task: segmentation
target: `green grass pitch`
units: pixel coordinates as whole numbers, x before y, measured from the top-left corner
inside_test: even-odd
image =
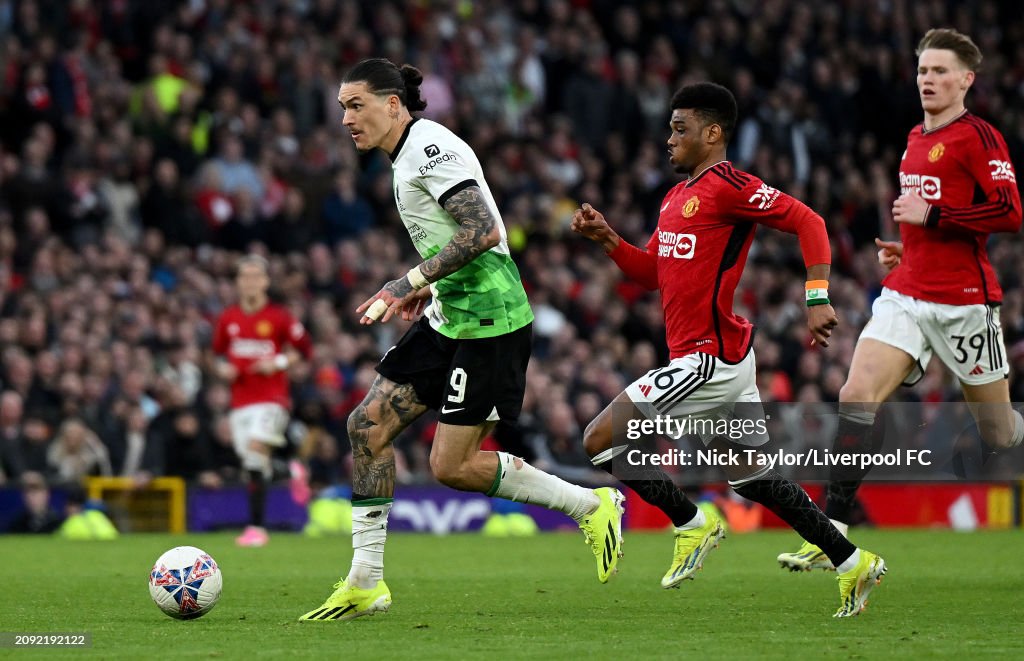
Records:
[[[0,631],[92,633],[93,647],[87,650],[1,650],[2,657],[75,658],[462,658],[781,658],[932,658],[938,656],[1024,658],[1024,637],[1020,633],[1024,531],[980,532],[856,530],[853,540],[885,556],[890,571],[862,616],[844,621],[831,618],[839,600],[834,573],[791,574],[778,568],[774,556],[797,546],[796,534],[773,532],[729,536],[708,558],[702,571],[678,590],[662,590],[658,583],[670,557],[671,537],[667,534],[627,534],[620,571],[606,586],[596,582],[593,558],[580,535],[553,533],[530,538],[490,539],[475,535],[440,537],[394,533],[387,541],[386,573],[395,600],[390,613],[348,622],[297,623],[296,617],[320,604],[349,563],[351,552],[348,538],[314,539],[278,533],[264,549],[238,549],[229,535],[134,535],[111,543],[75,543],[40,537],[1,538],[4,598],[0,602]],[[188,543],[209,551],[222,567],[225,589],[217,608],[199,620],[185,622],[168,619],[150,600],[146,583],[151,563],[167,548]]]

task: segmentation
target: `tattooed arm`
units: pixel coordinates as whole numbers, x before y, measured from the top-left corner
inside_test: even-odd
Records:
[[[455,272],[498,244],[500,240],[500,235],[495,218],[487,204],[479,186],[470,186],[452,196],[445,202],[445,209],[460,226],[453,238],[434,256],[425,261],[420,267],[420,271],[429,282],[435,282]]]
[[[480,188],[476,186],[470,186],[449,197],[443,207],[461,227],[450,241],[435,255],[419,265],[420,274],[429,282],[435,282],[457,271],[500,242],[500,234],[495,217],[488,206]],[[397,311],[402,309],[418,294],[407,275],[386,284],[380,292],[366,301],[357,310],[358,314],[365,312],[376,299],[383,299],[390,306],[380,321],[385,322]],[[360,323],[368,324],[374,321],[364,315]]]

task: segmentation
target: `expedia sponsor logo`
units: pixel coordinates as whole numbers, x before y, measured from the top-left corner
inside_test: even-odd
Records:
[[[429,158],[432,158],[438,155],[440,152],[439,148],[434,144],[432,144],[425,147],[424,150],[425,155]]]
[[[421,176],[425,175],[436,167],[444,163],[457,161],[459,159],[454,153],[446,152],[433,158],[426,163],[418,168]]]
[[[1008,161],[996,160],[989,160],[988,165],[992,167],[991,176],[993,181],[1007,181],[1015,183],[1016,179],[1012,164]]]
[[[757,206],[761,211],[769,208],[773,205],[779,194],[778,190],[766,184],[762,183],[756,192],[749,198],[748,202]]]
[[[699,197],[695,196],[686,201],[682,209],[682,215],[686,218],[690,218],[696,214],[699,209],[700,202]]]
[[[911,192],[918,192],[924,200],[937,200],[941,199],[941,182],[940,178],[926,175],[911,174],[900,172],[901,195]]]
[[[943,143],[939,142],[930,149],[928,153],[928,162],[934,163],[941,159],[945,151],[945,147]]]
[[[695,251],[696,237],[694,234],[672,232],[659,230],[659,257],[670,257],[680,259],[692,259]]]

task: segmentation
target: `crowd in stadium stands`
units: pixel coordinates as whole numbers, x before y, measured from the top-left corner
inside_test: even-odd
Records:
[[[666,157],[668,101],[679,84],[710,78],[735,90],[742,117],[729,155],[736,164],[803,200],[826,219],[833,246],[832,298],[842,324],[828,350],[810,346],[804,315],[804,270],[794,238],[762,229],[737,294],[739,311],[756,322],[760,393],[766,401],[835,402],[859,331],[881,286],[873,238],[898,235],[890,215],[906,133],[922,118],[915,88],[915,43],[930,26],[953,26],[973,36],[987,58],[968,105],[1003,131],[1018,169],[1024,162],[1024,16],[1015,0],[814,3],[795,0],[574,0],[462,1],[232,0],[0,0],[0,482],[16,483],[27,470],[66,484],[87,475],[178,475],[213,488],[239,474],[226,419],[229,391],[212,377],[211,324],[234,295],[233,262],[245,250],[271,257],[274,295],[308,326],[316,342],[313,361],[294,370],[295,422],[289,430],[318,485],[346,480],[345,417],[372,383],[376,361],[407,326],[401,322],[365,329],[357,324],[356,304],[417,262],[394,208],[387,157],[357,154],[340,122],[336,88],[344,69],[365,56],[383,56],[421,68],[427,117],[450,125],[480,156],[536,313],[535,352],[520,426],[498,429],[496,440],[551,470],[597,480],[580,446],[582,428],[632,379],[667,360],[658,300],[623,279],[613,263],[566,229],[573,209],[587,200],[636,245],[647,243],[663,194],[678,181]],[[1012,365],[1012,399],[1024,401],[1024,251],[1019,235],[993,237],[989,250],[1006,292],[1001,317]],[[428,479],[429,420],[408,429],[398,443],[399,482]],[[922,385],[902,397],[938,401],[959,396],[957,387],[934,361]]]

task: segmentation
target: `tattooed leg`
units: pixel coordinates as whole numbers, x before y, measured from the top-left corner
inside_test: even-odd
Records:
[[[397,384],[378,375],[363,401],[349,416],[347,426],[353,454],[353,493],[364,498],[392,498],[395,478],[393,439],[428,408],[419,401],[412,386],[408,384]]]
[[[378,376],[363,401],[348,418],[348,429],[353,455],[352,533],[353,553],[352,565],[346,580],[348,585],[371,590],[383,579],[383,556],[387,530],[387,521],[394,492],[395,474],[394,452],[392,442],[399,433],[426,410],[426,406],[419,401],[411,385],[402,385]]]

